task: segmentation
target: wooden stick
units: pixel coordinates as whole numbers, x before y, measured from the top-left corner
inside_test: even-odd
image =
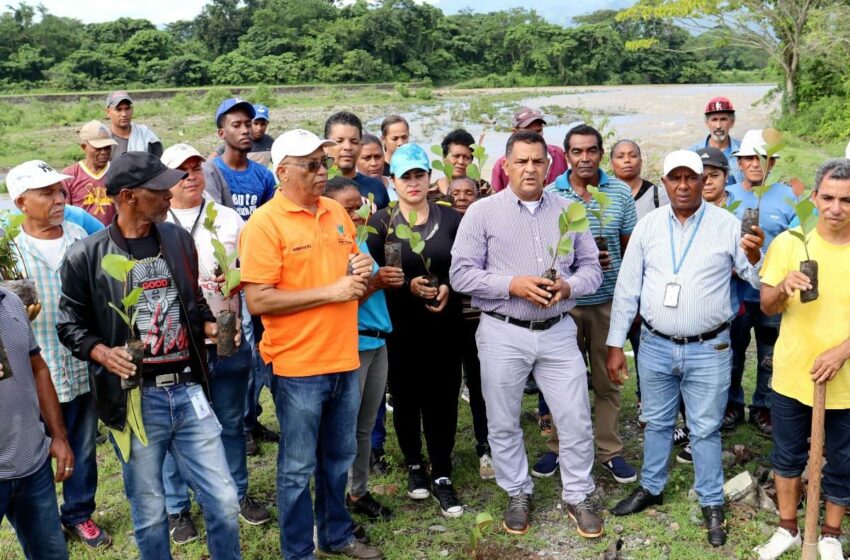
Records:
[[[808,481],[807,485],[804,542],[802,548],[802,560],[818,560],[817,543],[820,508],[820,502],[823,456],[826,383],[815,384],[811,429],[811,436],[808,466]]]

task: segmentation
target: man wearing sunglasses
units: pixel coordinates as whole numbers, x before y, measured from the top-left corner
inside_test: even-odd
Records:
[[[272,200],[254,213],[242,232],[239,244],[245,294],[249,312],[261,317],[265,329],[259,348],[263,362],[271,364],[273,373],[271,387],[281,431],[277,475],[277,502],[281,552],[286,560],[315,559],[313,518],[317,519],[319,554],[365,559],[383,558],[380,551],[355,539],[352,520],[345,507],[346,477],[356,455],[356,425],[360,405],[357,312],[359,299],[364,295],[373,264],[371,257],[361,253],[355,242],[355,227],[346,211],[338,202],[322,196],[333,160],[325,155],[325,148],[336,145],[305,130],[292,130],[277,138],[270,153],[280,188]],[[310,479],[314,476],[317,495],[315,516],[310,493]]]

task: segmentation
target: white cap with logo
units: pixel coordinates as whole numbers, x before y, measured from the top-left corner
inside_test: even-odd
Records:
[[[670,172],[679,167],[685,167],[692,170],[699,175],[704,172],[702,158],[695,152],[688,150],[677,150],[668,154],[665,158],[663,166],[663,175],[668,176]]]
[[[177,169],[187,160],[193,157],[197,157],[206,162],[206,158],[191,145],[184,143],[178,143],[165,149],[160,159],[164,165],[172,169]]]
[[[33,190],[42,188],[53,185],[64,180],[73,178],[71,176],[59,173],[52,167],[43,161],[39,160],[32,160],[23,163],[11,169],[6,177],[6,183],[9,195],[12,201],[16,200],[22,194],[28,190]]]
[[[313,133],[302,129],[294,129],[284,133],[275,140],[271,149],[271,155],[273,166],[276,168],[283,159],[288,156],[300,157],[309,155],[319,148],[324,147],[333,146],[337,144],[335,141],[321,139]]]

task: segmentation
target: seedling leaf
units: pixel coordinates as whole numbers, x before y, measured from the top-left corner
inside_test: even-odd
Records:
[[[412,231],[411,231],[410,227],[404,224],[398,224],[395,229],[396,238],[404,240],[409,240],[411,236]]]
[[[127,276],[134,266],[136,261],[127,258],[122,255],[111,253],[104,256],[101,261],[101,266],[105,272],[118,281],[126,284]]]

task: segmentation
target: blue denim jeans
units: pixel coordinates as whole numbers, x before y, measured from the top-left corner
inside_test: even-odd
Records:
[[[281,434],[277,464],[277,502],[281,550],[284,560],[314,560],[313,526],[314,512],[310,492],[310,477],[315,476],[315,517],[318,530],[318,546],[325,551],[338,550],[353,541],[353,523],[344,503],[347,475],[356,455],[356,426],[360,403],[358,376],[353,372],[301,377],[273,376],[272,387]]]
[[[751,340],[751,330],[755,331],[757,358],[757,370],[756,385],[752,399],[752,408],[770,408],[771,384],[772,379],[774,347],[779,335],[780,315],[768,316],[761,312],[759,302],[744,302],[744,312],[733,320],[731,330],[732,354],[732,373],[728,399],[729,405],[744,409],[745,399],[742,383],[745,368],[746,352]]]
[[[251,353],[251,370],[248,380],[245,396],[244,432],[251,432],[258,424],[258,419],[262,412],[262,408],[259,402],[261,390],[265,387],[270,388],[272,374],[271,369],[271,364],[264,364],[258,350],[255,346]]]
[[[642,409],[647,423],[644,433],[644,460],[641,472],[641,485],[655,495],[661,494],[666,484],[673,432],[679,409],[680,394],[688,411],[687,422],[695,471],[695,487],[701,506],[720,505],[724,504],[722,452],[720,428],[725,410],[730,379],[731,359],[730,337],[728,329],[709,341],[679,345],[651,333],[642,326],[639,357]]]
[[[244,397],[251,372],[251,354],[250,347],[243,343],[232,357],[221,358],[217,355],[215,346],[207,346],[210,376],[211,406],[222,428],[221,438],[230,473],[236,485],[238,497],[241,502],[247,492],[248,480],[245,437],[244,432]],[[172,455],[168,452],[163,469],[163,478],[166,495],[166,509],[169,516],[189,510],[191,505],[187,485],[184,478],[179,471]]]
[[[771,412],[773,423],[773,443],[772,462],[776,473],[786,478],[795,478],[801,475],[807,464],[809,447],[807,439],[811,432],[812,407],[778,393],[774,393]],[[850,506],[850,409],[827,409],[825,413],[825,449],[826,461],[823,468],[822,486],[824,497],[827,501],[840,506]]]
[[[201,386],[196,384],[181,384],[170,387],[143,387],[141,400],[142,416],[148,441],[146,447],[134,436],[131,441],[131,453],[128,463],[121,460],[117,446],[116,451],[122,464],[124,484],[134,525],[135,538],[142,560],[171,560],[163,480],[163,469],[166,453],[170,452],[193,491],[196,499],[203,512],[207,531],[207,542],[211,557],[215,560],[240,559],[238,515],[239,509],[236,487],[228,467],[220,435],[221,427],[213,412],[199,419],[191,402],[191,394],[201,391]]]
[[[95,509],[95,497],[98,479],[97,475],[96,450],[97,417],[91,392],[79,396],[67,403],[60,403],[70,446],[74,455],[74,471],[72,476],[63,483],[63,503],[60,510],[62,524],[68,527],[72,527],[90,518]]]
[[[25,477],[11,480],[0,480],[0,523],[4,517],[8,517],[15,530],[26,560],[68,560],[68,555],[64,536],[61,529],[50,457],[35,473]]]

